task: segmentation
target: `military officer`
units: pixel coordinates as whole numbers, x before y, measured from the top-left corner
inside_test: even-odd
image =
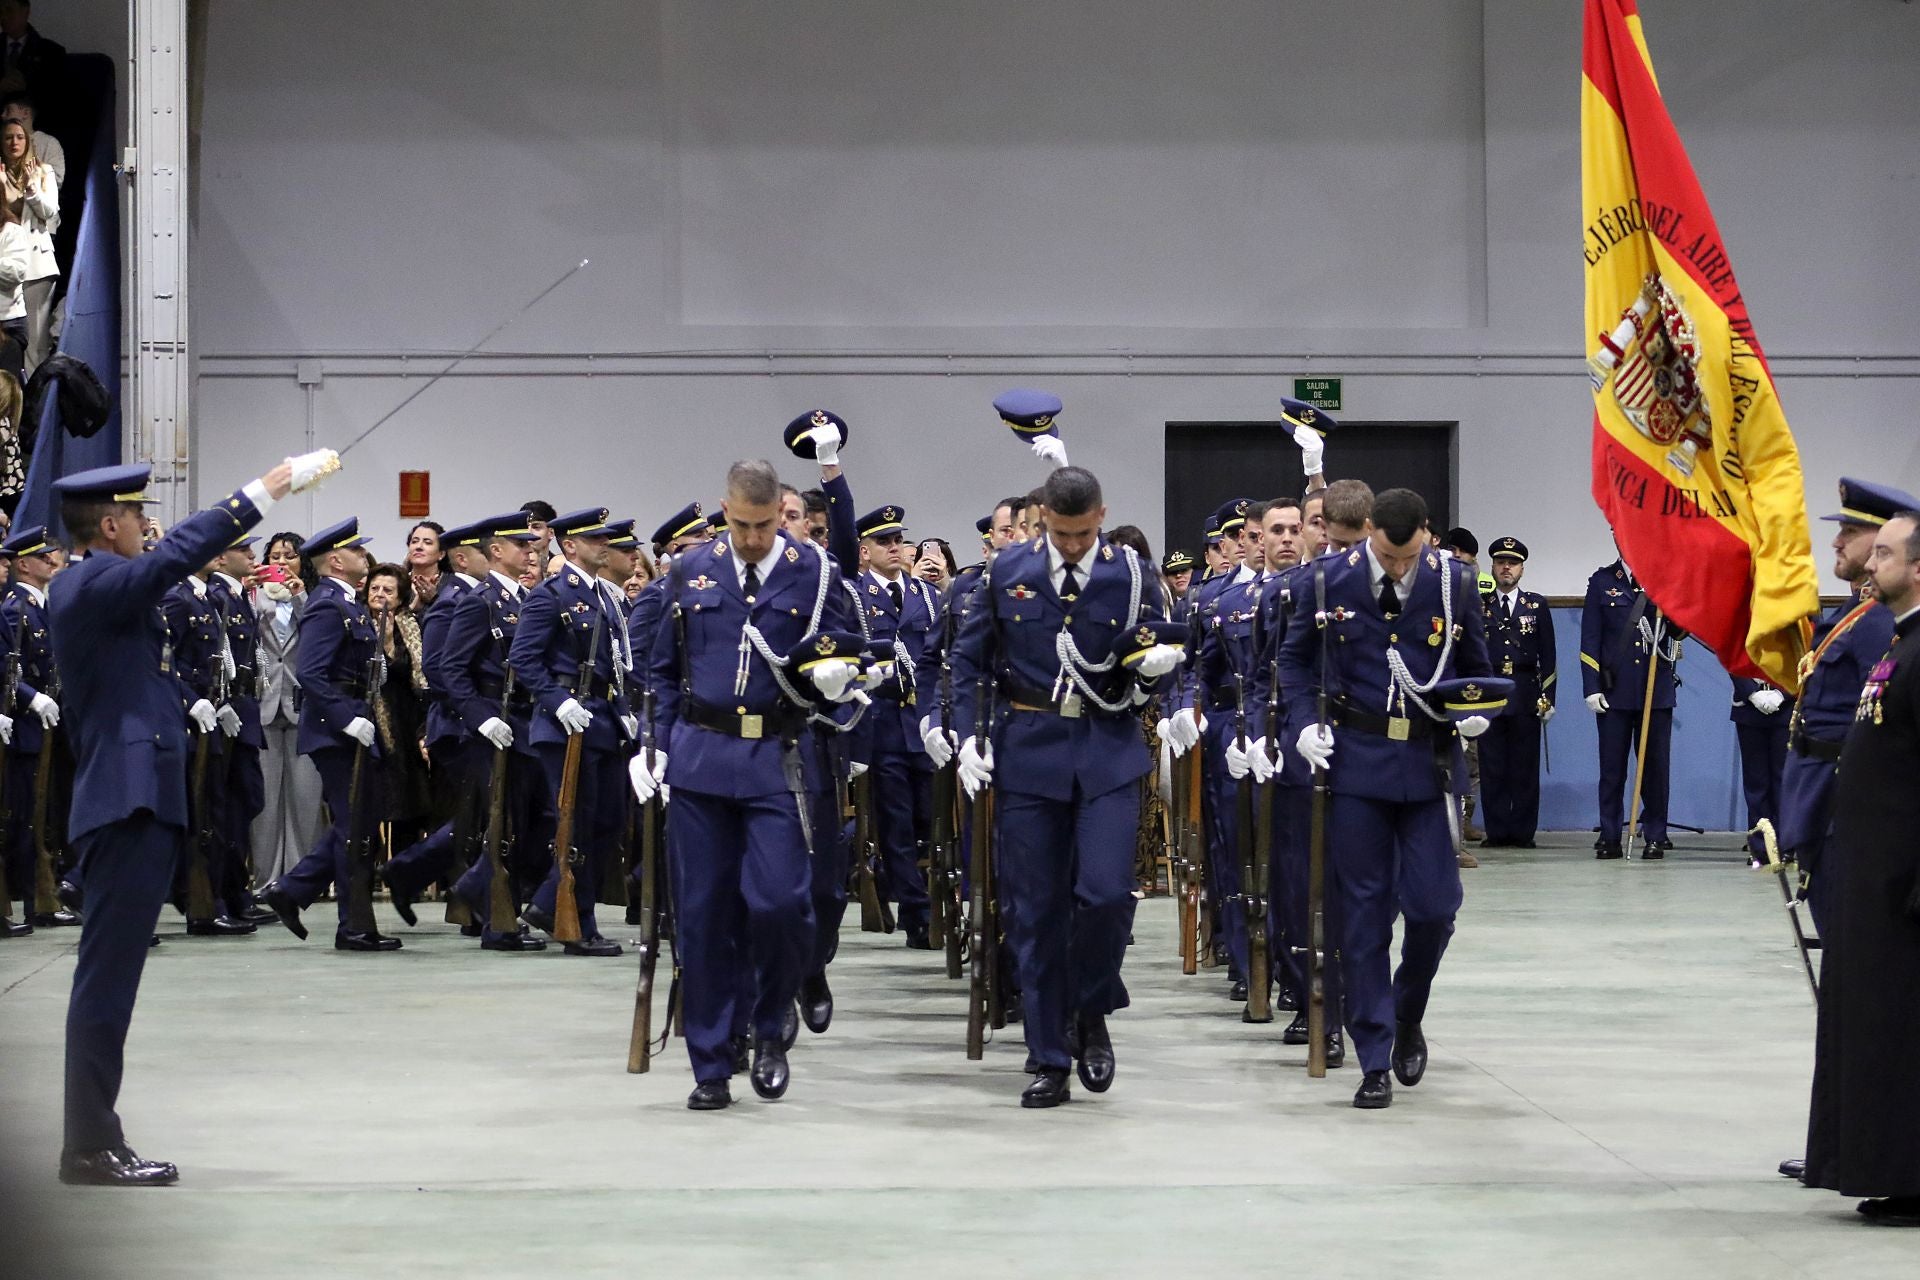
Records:
[[[1646,842],[1643,858],[1660,860],[1672,846],[1667,833],[1671,728],[1678,683],[1676,669],[1685,635],[1652,602],[1622,559],[1595,570],[1587,585],[1583,608],[1580,656],[1585,702],[1598,718],[1600,765],[1599,786],[1600,832],[1595,846],[1597,859],[1622,858],[1623,789],[1628,783],[1628,753],[1635,746],[1648,693],[1648,661],[1655,661],[1652,703],[1645,752],[1641,825]]]
[[[860,643],[831,557],[780,532],[779,479],[769,462],[754,460],[732,464],[723,509],[728,529],[707,548],[675,561],[667,578],[668,611],[655,629],[650,671],[658,751],[636,756],[628,774],[642,804],[668,786],[667,845],[675,900],[687,1046],[696,1085],[687,1102],[691,1110],[717,1110],[730,1105],[737,1005],[751,989],[752,1087],[763,1099],[779,1098],[789,1086],[786,1041],[797,991],[815,936],[809,884],[810,810],[799,742],[809,717],[824,706],[855,696]],[[753,976],[750,988],[741,975],[750,955]]]
[[[356,897],[353,834],[368,830],[379,802],[375,768],[359,769],[359,789],[353,788],[357,752],[370,762],[381,757],[369,697],[385,680],[375,624],[361,593],[372,564],[355,516],[313,534],[302,545],[302,554],[318,576],[297,622],[296,678],[302,691],[298,746],[319,771],[330,823],[313,849],[264,896],[288,930],[304,940],[308,933],[298,913],[313,903],[330,883],[334,886],[338,920],[334,941],[336,950],[379,952],[400,950],[400,939],[349,924]]]
[[[150,552],[142,554],[141,506],[151,467],[143,464],[95,469],[53,482],[77,560],[51,588],[49,618],[56,664],[65,676],[64,708],[77,768],[69,831],[82,860],[89,894],[66,1026],[65,1123],[60,1175],[63,1182],[123,1186],[172,1184],[179,1172],[171,1163],[142,1160],[128,1147],[115,1106],[122,1080],[124,1043],[152,933],[182,849],[186,823],[187,722],[175,680],[164,668],[165,630],[157,609],[164,592],[252,526],[301,479],[309,483],[324,471],[320,460],[312,456],[281,464],[211,508],[183,521]]]
[[[1540,792],[1540,737],[1556,708],[1557,686],[1556,655],[1552,613],[1543,595],[1520,589],[1529,550],[1519,539],[1506,535],[1490,544],[1493,589],[1482,593],[1490,661],[1496,674],[1512,679],[1515,687],[1503,711],[1492,719],[1491,727],[1477,739],[1485,832],[1483,847],[1535,848]]]
[[[601,958],[620,956],[622,948],[599,933],[593,903],[606,861],[617,853],[625,807],[621,776],[624,744],[638,736],[628,708],[627,687],[633,675],[627,604],[621,592],[599,578],[611,533],[605,508],[588,508],[557,516],[550,526],[565,559],[560,571],[531,591],[522,605],[508,658],[534,703],[531,738],[540,758],[559,821],[569,737],[581,736],[571,851],[556,851],[554,863],[524,916],[532,926],[550,934],[555,932],[561,857],[572,858],[580,939],[562,942],[568,955]]]
[[[1314,562],[1311,588],[1320,625],[1290,627],[1280,653],[1279,674],[1300,754],[1312,765],[1331,769],[1327,848],[1344,919],[1339,937],[1347,1027],[1365,1075],[1353,1101],[1361,1109],[1387,1108],[1393,1099],[1388,1067],[1404,1086],[1418,1084],[1428,1063],[1423,1024],[1432,982],[1451,935],[1462,896],[1450,814],[1460,757],[1456,739],[1483,733],[1498,702],[1478,686],[1458,691],[1465,716],[1444,705],[1453,679],[1491,687],[1479,595],[1472,571],[1426,545],[1426,502],[1407,489],[1376,494],[1365,542],[1343,556]],[[1394,917],[1405,919],[1400,968],[1389,972]],[[1331,724],[1319,723],[1315,695],[1325,684]]]
[[[1099,481],[1083,467],[1056,468],[1042,488],[1045,536],[1004,550],[984,578],[958,633],[953,653],[954,725],[929,727],[958,741],[960,779],[969,796],[996,782],[1004,885],[1014,908],[1010,923],[1024,1005],[1023,1027],[1034,1076],[1021,1097],[1024,1108],[1049,1108],[1069,1101],[1069,1066],[1091,1092],[1104,1092],[1114,1080],[1115,1058],[1106,1017],[1129,1003],[1120,972],[1132,917],[1139,780],[1153,767],[1140,730],[1137,707],[1162,688],[1183,659],[1184,627],[1161,620],[1153,566],[1100,537],[1106,511]]]
[[[12,581],[0,603],[0,632],[4,632],[5,649],[17,664],[16,686],[6,694],[5,708],[13,711],[6,754],[10,822],[5,835],[7,891],[24,901],[23,926],[14,925],[14,932],[31,932],[32,927],[78,926],[80,917],[63,906],[47,911],[36,890],[37,833],[34,824],[37,768],[43,745],[52,742],[57,763],[65,754],[58,740],[60,683],[52,647],[47,602],[49,585],[63,564],[64,552],[47,538],[44,526],[26,526],[15,531],[0,548],[13,567]],[[46,811],[58,813],[67,770],[55,769]],[[48,837],[58,842],[59,825],[49,822]]]
[[[1734,724],[1741,767],[1742,787],[1747,809],[1749,867],[1766,866],[1763,837],[1753,830],[1763,819],[1778,827],[1780,785],[1787,752],[1794,699],[1769,683],[1744,677],[1734,677],[1730,720]]]

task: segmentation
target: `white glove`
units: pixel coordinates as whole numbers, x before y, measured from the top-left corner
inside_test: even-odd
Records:
[[[371,721],[363,717],[353,717],[342,730],[344,734],[364,747],[372,747],[376,734],[375,727]]]
[[[1538,711],[1539,722],[1544,726],[1557,714],[1557,705],[1547,701]]]
[[[1068,465],[1067,453],[1063,441],[1056,436],[1039,436],[1032,441],[1031,448],[1036,457],[1048,462],[1056,468]]]
[[[1456,724],[1456,730],[1463,739],[1475,739],[1490,728],[1490,720],[1483,716],[1475,715],[1464,718]]]
[[[511,747],[514,739],[513,727],[499,717],[490,717],[477,728],[477,734],[498,750],[505,750]]]
[[[44,693],[36,693],[29,706],[29,710],[41,720],[43,727],[48,729],[58,726],[60,719],[60,709],[57,703]]]
[[[575,699],[570,697],[563,702],[555,711],[556,720],[566,733],[571,736],[583,733],[592,722],[593,714]]]
[[[808,433],[808,437],[813,442],[817,461],[822,466],[837,466],[839,462],[838,457],[838,449],[843,442],[838,428],[830,424],[826,426],[812,428]]]
[[[1184,650],[1177,646],[1158,644],[1145,651],[1137,665],[1140,677],[1144,679],[1156,679],[1169,673],[1179,666],[1184,656]]]
[[[1590,710],[1596,714],[1600,714],[1608,711],[1610,705],[1604,693],[1597,692],[1586,697],[1585,701]]]
[[[0,714],[0,745],[10,745],[13,733],[13,718]]]
[[[1780,690],[1764,687],[1756,690],[1747,699],[1754,708],[1767,715],[1775,714],[1784,705],[1784,695]]]
[[[1334,749],[1334,734],[1329,726],[1316,724],[1303,727],[1296,744],[1297,752],[1317,769],[1329,769]]]
[[[637,716],[629,714],[620,716],[621,724],[628,738],[636,742],[639,738],[639,721]]]
[[[236,738],[241,728],[241,721],[236,710],[230,704],[221,706],[216,713],[216,720],[221,731],[229,738]]]
[[[922,718],[919,727],[924,749],[937,769],[944,768],[953,758],[957,745],[957,738],[953,731],[933,728],[930,715]]]
[[[653,761],[650,769],[647,762],[647,753],[643,752],[630,759],[628,771],[631,785],[637,800],[643,804],[648,803],[658,793],[665,799],[664,779],[667,767],[667,754],[657,750],[652,753]]]
[[[855,761],[849,761],[849,780],[858,778],[868,772],[870,765]]]
[[[1230,779],[1237,781],[1247,777],[1252,770],[1248,749],[1242,748],[1237,738],[1228,741],[1223,754]]]
[[[811,668],[808,675],[817,691],[829,701],[837,703],[846,701],[850,695],[849,689],[860,669],[858,664],[850,660],[831,659]]]
[[[217,714],[211,702],[207,699],[201,697],[188,708],[189,718],[202,734],[214,732],[217,724]]]
[[[861,674],[861,688],[869,690],[876,689],[890,681],[895,673],[895,662],[890,659],[875,662]]]
[[[1256,782],[1262,784],[1269,782],[1275,771],[1275,765],[1267,741],[1263,736],[1250,742],[1247,748],[1247,756]]]
[[[969,737],[959,750],[958,775],[966,795],[971,798],[991,782],[994,763],[991,742],[983,742],[979,737]]]
[[[291,492],[297,493],[303,491],[342,468],[339,454],[330,449],[321,449],[313,452],[285,459],[292,470]]]
[[[1175,758],[1181,756],[1198,742],[1205,727],[1205,717],[1192,708],[1182,708],[1168,721],[1162,736],[1173,745]]]
[[[1310,476],[1322,473],[1325,448],[1325,440],[1319,433],[1308,428],[1297,428],[1294,437],[1301,450],[1304,475]]]

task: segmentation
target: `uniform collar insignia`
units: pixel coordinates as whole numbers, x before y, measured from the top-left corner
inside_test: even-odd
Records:
[[[877,584],[869,581],[867,585],[868,594],[877,596],[879,592]]]
[[[1102,550],[1101,559],[1108,561],[1112,561],[1114,557],[1114,553],[1111,544],[1102,546]]]
[[[799,559],[799,553],[797,548],[790,545],[785,550],[784,554],[785,558],[788,563],[797,563]]]
[[[714,549],[712,554],[717,557],[727,555],[729,548],[723,540],[717,539],[714,542]]]
[[[1437,555],[1429,552],[1427,556],[1427,567],[1436,570],[1440,567]]]
[[[567,582],[569,586],[580,586],[580,578],[575,574],[570,571],[567,575]]]

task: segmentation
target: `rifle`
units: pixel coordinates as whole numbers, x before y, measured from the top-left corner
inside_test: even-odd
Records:
[[[1256,784],[1250,773],[1239,781],[1239,795],[1242,823],[1238,838],[1241,859],[1243,908],[1246,914],[1248,1000],[1243,1012],[1243,1022],[1265,1023],[1273,1020],[1271,1004],[1271,960],[1268,931],[1268,868],[1271,855],[1271,782]],[[1244,751],[1246,747],[1244,678],[1236,672],[1237,730]]]
[[[194,828],[189,850],[187,871],[188,889],[186,914],[190,921],[212,920],[214,913],[210,868],[211,821],[205,792],[212,734],[195,729],[196,740],[191,766],[190,807]]]
[[[855,825],[854,848],[856,888],[861,907],[861,927],[863,932],[891,934],[896,927],[889,903],[879,895],[876,871],[880,856],[874,833],[873,803],[870,770],[852,780]]]
[[[348,896],[347,928],[354,933],[378,933],[372,905],[373,868],[372,864],[373,824],[369,824],[365,794],[370,788],[366,773],[371,748],[356,742],[350,780],[346,859],[348,871],[348,883],[340,888]],[[366,682],[370,706],[378,691],[381,674],[381,659],[376,648],[376,656],[368,662]]]
[[[575,853],[573,845],[579,775],[583,756],[585,729],[568,735],[557,804],[557,824],[553,851],[558,874],[553,936],[563,943],[581,941],[574,873]],[[606,609],[598,600],[598,588],[595,584],[596,601],[595,622],[591,632],[586,660],[578,672],[572,695],[577,701],[583,688],[590,688],[606,621]]]
[[[638,1075],[650,1070],[652,1003],[655,969],[660,947],[660,922],[658,909],[658,851],[656,818],[659,802],[657,794],[642,806],[639,814],[640,908],[639,971],[626,1071]],[[654,758],[653,692],[649,684],[642,692],[642,758],[651,770]]]
[[[49,832],[49,822],[54,819],[49,803],[58,730],[56,726],[43,729],[42,742],[36,763],[31,823],[35,846],[35,914],[50,915],[64,908],[58,896],[57,851],[62,842],[59,836]],[[50,678],[46,695],[58,702],[59,682],[57,670]]]
[[[490,766],[487,824],[484,839],[484,854],[488,863],[489,885],[488,927],[496,933],[509,933],[515,931],[516,904],[503,854],[506,832],[506,804],[510,748],[497,748]],[[510,665],[506,669],[502,689],[501,714],[504,721],[507,707],[515,692],[515,675]]]
[[[991,789],[985,785],[972,797],[969,859],[970,892],[968,940],[970,965],[966,1052],[969,1061],[983,1059],[987,1027],[1005,1025],[999,995],[997,905],[994,890],[990,849],[992,828]],[[983,673],[977,683],[975,735],[991,733],[993,684],[990,674]]]
[[[0,709],[9,715],[14,715],[17,707],[17,694],[20,672],[20,646],[24,637],[25,614],[23,610],[16,624],[13,644],[4,662],[4,689],[0,691]],[[0,768],[0,831],[11,831],[13,821],[13,803],[12,788],[7,785],[6,770]],[[0,858],[0,920],[10,916],[12,897],[11,887],[5,879],[4,858]]]
[[[958,979],[963,973],[962,880],[959,857],[959,793],[956,762],[952,759],[934,773],[931,786],[932,816],[929,892],[935,903],[933,917],[938,933],[937,941],[943,946],[947,978]],[[952,723],[952,671],[950,661],[956,606],[950,603],[944,615],[943,663],[937,689],[942,730]]]
[[[1327,1038],[1325,984],[1326,943],[1325,931],[1326,821],[1330,790],[1330,773],[1324,766],[1314,765],[1310,825],[1308,900],[1308,1073],[1311,1078],[1323,1078],[1327,1070]],[[1319,659],[1320,677],[1316,694],[1316,725],[1327,725],[1329,700],[1328,683],[1330,645],[1327,633],[1325,565],[1315,565],[1315,624],[1320,630]]]

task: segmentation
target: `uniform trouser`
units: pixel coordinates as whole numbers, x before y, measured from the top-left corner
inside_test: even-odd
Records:
[[[1784,722],[1776,726],[1736,725],[1744,796],[1747,808],[1747,824],[1750,831],[1763,819],[1777,824],[1779,819],[1781,782],[1788,746],[1788,726]],[[1760,836],[1756,834],[1748,837],[1748,850],[1757,855],[1764,853],[1764,844]]]
[[[9,894],[24,903],[26,914],[31,914],[34,908],[36,857],[32,828],[33,792],[37,758],[34,754],[8,751],[5,756],[5,787],[10,816],[4,836],[5,876]]]
[[[483,828],[486,769],[492,754],[491,746],[478,738],[465,741],[446,739],[429,747],[438,786],[450,788],[453,818],[390,859],[385,872],[388,883],[418,894],[431,883],[449,874],[457,858],[466,856],[474,847]]]
[[[1310,894],[1312,802],[1312,787],[1275,786],[1276,804],[1288,817],[1279,830],[1285,832],[1284,844],[1276,831],[1276,850],[1283,862],[1273,881],[1281,887],[1274,900],[1282,912],[1276,932],[1282,939],[1282,952],[1311,946]],[[1329,1029],[1338,1025],[1342,987],[1338,956],[1343,918],[1340,895],[1335,891],[1331,858],[1332,833],[1329,828],[1322,908],[1323,944],[1327,952],[1322,975],[1324,1003],[1329,1012]],[[1283,971],[1283,982],[1293,982],[1304,1011],[1310,991],[1310,956],[1302,954],[1290,956],[1294,968]]]
[[[693,1076],[700,1082],[726,1080],[733,1074],[729,1040],[741,1023],[738,1006],[753,992],[748,1026],[759,1039],[777,1040],[815,943],[809,864],[795,800],[788,792],[739,799],[691,792],[677,785],[668,811],[667,842],[675,899],[685,1030]],[[751,967],[751,986],[742,976]]]
[[[1139,809],[1137,782],[1131,781],[1099,796],[1086,796],[1076,788],[1072,799],[1061,800],[1000,790],[994,796],[1001,853],[998,870],[1014,909],[1009,929],[1017,959],[1024,1009],[1024,1033],[1031,1060],[1043,1069],[1066,1070],[1071,1064],[1067,1038],[1068,1020],[1080,1014],[1107,1015],[1129,1003],[1120,977],[1134,905],[1134,858]],[[1003,758],[1002,766],[1014,777],[1015,762]]]
[[[1223,757],[1210,751],[1203,774],[1205,780],[1208,851],[1208,891],[1216,905],[1220,937],[1227,947],[1230,980],[1241,981],[1248,976],[1248,944],[1247,921],[1241,894],[1243,877],[1238,839],[1241,826],[1240,782],[1229,777]]]
[[[543,770],[537,757],[515,749],[509,758],[503,806],[512,843],[503,845],[502,856],[511,886],[508,893],[517,911],[522,898],[521,887],[538,883],[551,861],[551,844],[554,832],[554,816]],[[480,785],[475,801],[478,810],[480,854],[455,884],[455,892],[471,904],[479,904],[474,915],[481,921],[483,940],[497,940],[505,934],[492,928],[489,914],[492,873],[490,859],[485,855],[486,824],[489,819],[491,774],[495,752],[489,747],[478,752],[473,763]],[[539,876],[516,873],[515,862],[526,863],[534,850],[542,859]],[[526,858],[516,858],[515,849],[523,846],[529,853]]]
[[[222,861],[214,888],[217,897],[227,912],[251,904],[253,896],[247,887],[252,865],[252,826],[264,807],[263,778],[260,749],[235,738],[227,742],[227,766],[221,815]]]
[[[259,754],[264,805],[252,824],[251,841],[255,880],[260,885],[279,880],[315,845],[321,834],[320,810],[322,795],[319,773],[310,759],[297,751],[298,725],[289,720],[264,726],[267,747]]]
[[[1598,716],[1600,762],[1599,803],[1601,840],[1616,844],[1621,838],[1625,800],[1623,790],[1632,783],[1628,765],[1629,753],[1637,742],[1642,712],[1638,709],[1611,708]],[[1648,843],[1667,839],[1670,750],[1672,709],[1654,709],[1649,726],[1642,794],[1641,831]]]
[[[835,942],[849,903],[848,887],[851,865],[849,833],[840,815],[837,788],[808,791],[813,842],[810,879],[814,934],[805,971],[808,976],[823,974],[835,949]]]
[[[1295,861],[1294,846],[1300,838],[1295,835],[1298,805],[1289,794],[1302,789],[1284,787],[1276,780],[1268,789],[1269,809],[1266,820],[1272,824],[1267,874],[1267,925],[1271,973],[1282,990],[1300,996],[1306,993],[1303,958],[1292,949],[1308,945],[1304,932],[1295,932],[1304,917],[1304,906],[1299,904],[1305,893],[1304,865],[1296,883],[1292,866]]]
[[[1412,802],[1390,802],[1335,793],[1330,799],[1328,840],[1337,890],[1344,915],[1341,938],[1346,1023],[1364,1071],[1386,1070],[1390,1067],[1396,1020],[1417,1023],[1424,1018],[1433,979],[1452,933],[1463,895],[1446,807],[1454,802],[1451,796]],[[1400,967],[1391,972],[1390,953],[1395,915],[1405,916]]]
[[[911,756],[879,751],[871,763],[875,837],[882,855],[883,895],[898,905],[897,917],[902,929],[926,929],[930,910],[925,874],[918,865],[928,846],[931,832],[931,771],[915,767]]]
[[[583,743],[577,786],[572,841],[577,861],[573,868],[578,920],[583,939],[601,937],[594,913],[606,859],[616,856],[626,811],[624,798],[627,781],[624,757],[616,750],[600,750]],[[556,811],[563,778],[566,749],[565,743],[538,743],[536,749]],[[552,918],[559,888],[559,866],[554,862],[533,897],[533,906]]]
[[[1480,820],[1489,844],[1513,844],[1534,840],[1538,824],[1541,721],[1531,710],[1492,719],[1488,730],[1473,742],[1478,746],[1481,798]]]
[[[307,856],[279,880],[279,885],[302,909],[315,901],[330,882],[335,888],[339,928],[346,929],[351,895],[348,890],[351,880],[348,852],[348,831],[352,815],[352,777],[355,748],[327,747],[313,751],[309,757],[320,774],[322,794],[329,811],[330,823]],[[369,830],[380,820],[376,761],[369,755],[362,770],[360,794],[363,829]]]
[[[115,1105],[122,1081],[125,1041],[151,939],[183,842],[183,830],[158,823],[150,812],[91,831],[77,841],[89,892],[66,1023],[65,1098],[65,1150],[83,1153],[118,1146],[125,1141]]]
[[[188,826],[180,860],[175,869],[174,900],[190,920],[198,919],[192,915],[191,888],[193,864],[204,856],[213,916],[226,916],[230,906],[222,892],[233,880],[228,869],[230,850],[226,836],[231,819],[231,804],[227,785],[233,742],[216,728],[208,742],[206,771],[198,797],[192,795],[192,770],[189,764],[189,809]],[[189,762],[198,751],[201,735],[197,729],[189,732]],[[204,849],[200,848],[203,830],[207,837]]]

